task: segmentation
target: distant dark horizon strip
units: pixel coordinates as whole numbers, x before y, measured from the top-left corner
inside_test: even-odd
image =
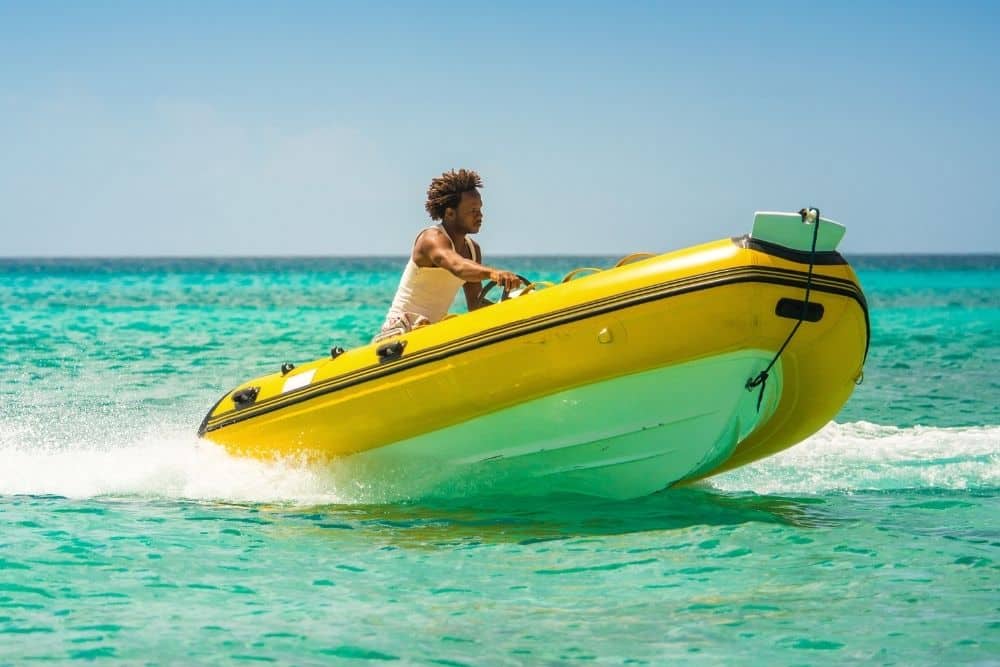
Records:
[[[50,256],[22,255],[0,256],[0,264],[17,265],[31,264],[48,265],[55,263],[132,262],[222,262],[267,261],[282,262],[348,260],[376,260],[405,261],[407,255],[377,254],[330,254],[326,255],[88,255],[70,256],[66,255]],[[979,258],[987,259],[1000,259],[1000,252],[941,252],[937,253],[923,252],[895,253],[883,252],[848,252],[843,254],[845,258],[886,259],[911,258],[942,259]],[[494,258],[540,260],[549,259],[558,260],[578,258],[616,260],[630,253],[582,254],[547,254],[508,253],[490,254]]]

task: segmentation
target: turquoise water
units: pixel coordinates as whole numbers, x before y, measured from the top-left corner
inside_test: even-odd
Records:
[[[872,345],[864,383],[834,422],[796,449],[693,487],[622,503],[575,497],[384,501],[377,488],[326,469],[234,459],[193,435],[205,412],[224,390],[288,361],[300,362],[365,342],[379,324],[402,267],[399,260],[0,260],[0,665],[101,660],[140,664],[326,663],[395,660],[408,664],[830,664],[1000,664],[1000,257],[852,257],[871,303]],[[506,264],[533,279],[552,279],[579,265],[607,265],[616,258],[512,258]]]

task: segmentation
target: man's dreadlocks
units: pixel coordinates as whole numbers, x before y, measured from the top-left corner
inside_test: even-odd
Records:
[[[461,169],[445,172],[440,176],[433,179],[428,189],[425,207],[432,220],[443,220],[446,208],[457,209],[463,193],[468,192],[473,192],[482,187],[482,180],[476,171]]]

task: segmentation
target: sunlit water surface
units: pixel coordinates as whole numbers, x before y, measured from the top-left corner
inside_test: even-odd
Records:
[[[781,664],[998,664],[1000,652],[1000,257],[862,257],[853,259],[870,301],[873,338],[864,383],[834,422],[808,441],[773,458],[690,487],[626,502],[577,497],[387,500],[381,487],[337,468],[235,459],[193,435],[200,419],[222,392],[283,362],[321,357],[331,345],[361,345],[378,325],[398,280],[400,260],[0,260],[0,665],[99,659],[140,664],[271,662],[322,665],[336,658],[427,664],[664,664],[682,662]],[[535,279],[552,279],[579,265],[608,265],[614,258],[513,258],[506,264]]]

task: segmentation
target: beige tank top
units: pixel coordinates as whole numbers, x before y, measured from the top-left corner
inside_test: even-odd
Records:
[[[425,317],[432,323],[440,321],[447,313],[459,289],[465,282],[446,269],[438,267],[421,267],[415,264],[411,253],[390,308],[386,321],[388,323],[406,313],[411,313]],[[467,235],[465,239],[472,258],[476,261],[476,252],[472,241]],[[430,229],[436,228],[447,234],[441,224],[421,230],[421,234]],[[455,245],[448,236],[453,249]]]

